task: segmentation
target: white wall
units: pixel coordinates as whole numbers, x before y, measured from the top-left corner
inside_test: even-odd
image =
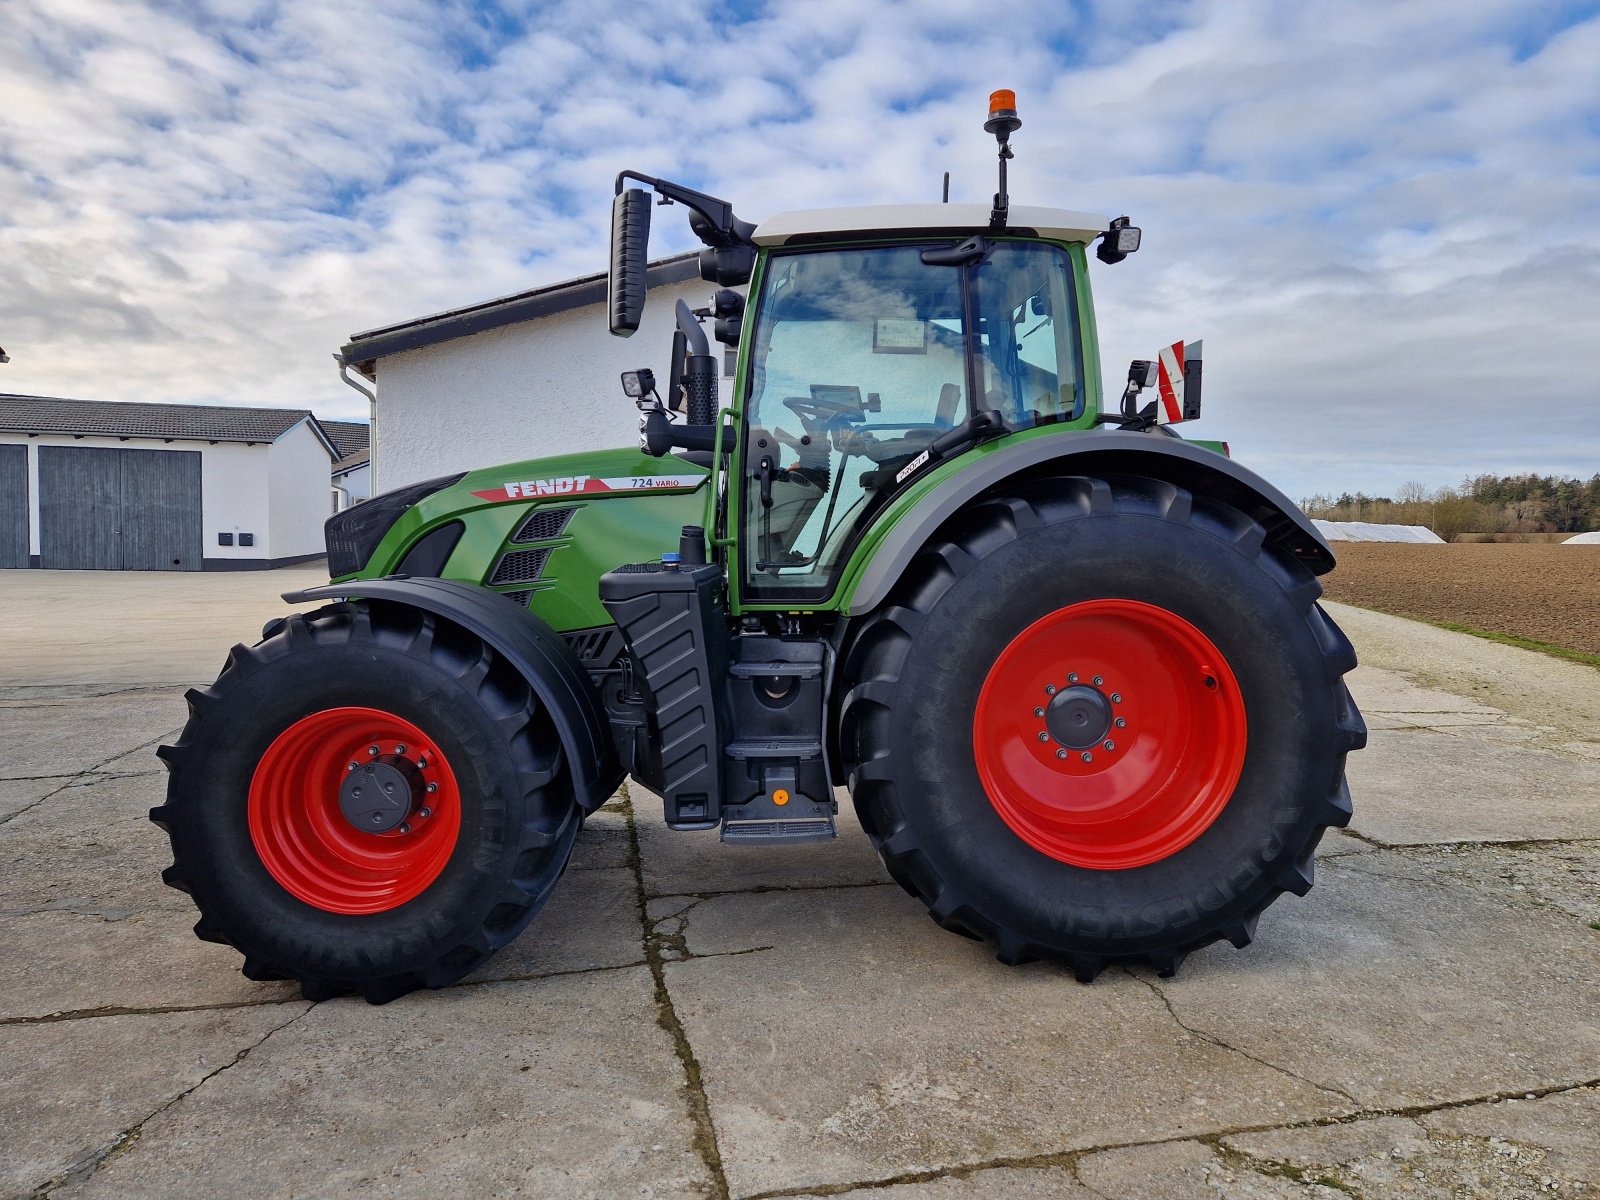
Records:
[[[203,554],[206,559],[236,561],[269,559],[269,514],[268,445],[188,443],[202,449]],[[218,535],[221,531],[234,534],[234,546],[218,546]],[[238,544],[239,533],[254,534],[254,545],[246,548]]]
[[[375,488],[385,491],[430,477],[529,458],[637,444],[638,410],[622,392],[618,375],[624,370],[650,366],[665,391],[677,298],[704,308],[717,286],[697,279],[650,289],[641,328],[628,340],[611,336],[602,303],[379,359],[374,451]],[[725,347],[711,338],[712,350],[720,356]],[[724,399],[731,381],[722,380]]]
[[[305,419],[286,431],[269,448],[266,456],[268,490],[270,494],[268,537],[271,558],[279,559],[319,553],[324,549],[323,526],[329,514],[330,452]]]

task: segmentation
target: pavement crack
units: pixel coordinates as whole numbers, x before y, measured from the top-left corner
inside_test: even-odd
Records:
[[[1360,832],[1354,828],[1346,826],[1338,831],[1343,835],[1376,849],[1390,849],[1394,847],[1371,836]]]
[[[694,1130],[693,1147],[710,1175],[714,1196],[719,1200],[729,1200],[730,1191],[707,1095],[704,1088],[700,1065],[673,1002],[665,979],[663,947],[649,917],[649,897],[644,880],[640,844],[631,797],[625,783],[620,791],[626,801],[623,812],[629,836],[628,864],[634,874],[637,906],[646,958],[653,980],[658,1024],[670,1038],[684,1074],[684,1094],[689,1117]]]
[[[36,1016],[20,1016],[0,1017],[0,1027],[49,1024],[107,1017],[162,1015],[214,1011],[304,1003],[299,996],[282,996],[269,998],[211,1004],[128,1007],[124,1006],[105,1006],[86,1009],[68,1010]]]
[[[146,1125],[178,1104],[207,1083],[240,1063],[273,1036],[301,1019],[315,1008],[315,1004],[307,1003],[303,1009],[269,1030],[226,1062],[206,1074],[194,1084],[166,1101],[105,1144],[81,1156],[63,1172],[36,1186],[32,1192],[32,1200],[46,1200],[59,1188],[85,1182],[109,1162],[130,1151],[142,1137]]]
[[[26,813],[31,811],[65,790],[81,782],[83,778],[83,774],[66,777],[66,781],[35,801],[19,809],[0,818],[0,828]],[[53,776],[44,778],[59,778]]]
[[[8,695],[0,698],[0,708],[32,708],[73,705],[83,700],[141,693],[174,691],[187,685],[179,683],[149,683],[105,690],[79,691],[56,691],[54,695],[37,697]],[[45,684],[31,685],[19,684],[7,686],[7,691],[26,691],[30,688],[45,689],[61,689],[63,684]]]
[[[33,777],[17,777],[8,781],[22,781],[30,778],[45,779],[63,778],[67,781],[46,795],[18,810],[0,818],[0,827],[5,825],[42,804],[68,788],[86,783],[95,784],[123,777],[119,774],[103,772],[101,768],[116,760],[149,748],[171,739],[176,731],[168,731],[145,742],[116,752],[82,770],[70,775],[49,775]],[[140,772],[126,777],[141,777],[146,773]]]
[[[700,891],[672,891],[646,894],[646,900],[657,900],[691,896],[697,901],[719,898],[724,896],[811,892],[900,886],[891,880],[881,880],[823,884],[793,885],[756,885],[744,888],[719,889]]]
[[[456,982],[441,990],[481,987],[509,983],[534,982],[558,978],[632,969],[649,965],[646,959],[638,959],[626,963],[601,965],[545,972],[522,973],[481,979],[468,979]]]
[[[1232,1044],[1215,1035],[1189,1025],[1179,1015],[1167,994],[1153,981],[1141,977],[1124,967],[1124,972],[1145,986],[1159,999],[1174,1022],[1189,1034],[1206,1043],[1238,1055],[1294,1080],[1328,1094],[1338,1097],[1357,1109],[1362,1107],[1361,1102],[1347,1091],[1334,1085],[1317,1082]]]
[[[1536,1099],[1600,1086],[1599,1078],[1538,1088],[1523,1088],[1449,1101],[1394,1108],[1358,1108],[1350,1112],[1290,1122],[1251,1124],[1162,1137],[1100,1143],[1081,1148],[1028,1155],[1007,1156],[866,1180],[793,1186],[750,1194],[740,1200],[778,1200],[783,1197],[844,1195],[857,1191],[882,1189],[949,1178],[965,1179],[989,1170],[1006,1169],[1026,1170],[1056,1168],[1067,1169],[1082,1184],[1079,1165],[1085,1158],[1109,1151],[1132,1150],[1192,1142],[1214,1147],[1223,1139],[1239,1135],[1331,1127],[1391,1116],[1411,1119],[1431,1113],[1510,1100]],[[1104,1195],[1084,1183],[1085,1189]]]

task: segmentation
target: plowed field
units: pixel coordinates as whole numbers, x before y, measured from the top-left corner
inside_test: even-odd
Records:
[[[1393,614],[1453,623],[1478,629],[1523,637],[1587,653],[1600,654],[1600,545],[1480,544],[1417,545],[1381,543],[1335,543],[1338,568],[1323,580],[1328,598]]]

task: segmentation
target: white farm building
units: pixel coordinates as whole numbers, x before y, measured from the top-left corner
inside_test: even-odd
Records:
[[[309,410],[107,402],[0,394],[0,568],[147,570],[232,570],[274,567],[315,558],[324,553],[322,527],[333,508],[329,472],[339,450]],[[362,435],[353,430],[345,434],[352,443]]]

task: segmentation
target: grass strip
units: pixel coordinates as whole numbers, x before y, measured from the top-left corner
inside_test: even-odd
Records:
[[[1512,634],[1483,629],[1448,621],[1405,613],[1395,613],[1391,615],[1402,616],[1451,631],[1464,633],[1509,646],[1538,652],[1600,669],[1600,654],[1573,649]]]

